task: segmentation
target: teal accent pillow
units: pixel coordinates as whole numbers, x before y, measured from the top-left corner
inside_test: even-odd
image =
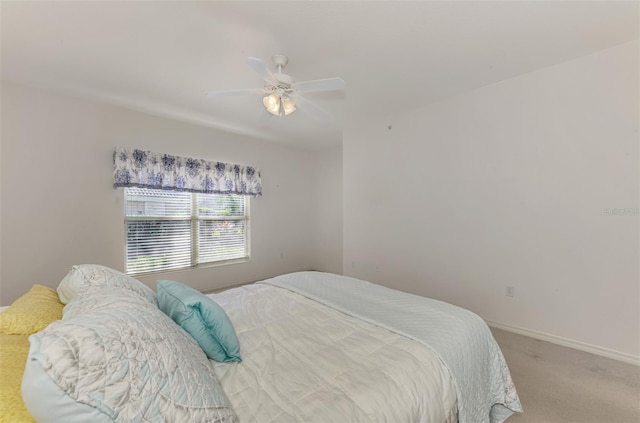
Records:
[[[238,339],[232,324],[225,312],[215,301],[196,290],[179,282],[167,280],[158,280],[157,285],[157,292],[159,308],[194,338],[208,357],[219,362],[242,361],[239,351],[240,347]]]

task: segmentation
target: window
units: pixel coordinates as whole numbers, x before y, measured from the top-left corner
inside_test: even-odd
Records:
[[[133,274],[189,268],[208,263],[221,263],[249,259],[248,235],[249,231],[248,196],[232,194],[207,194],[127,187],[125,191],[126,274]]]

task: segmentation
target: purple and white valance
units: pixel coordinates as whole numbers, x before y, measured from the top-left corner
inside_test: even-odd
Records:
[[[258,196],[262,195],[261,175],[259,170],[250,166],[208,161],[128,148],[116,148],[114,154],[114,187],[138,187],[180,191]]]

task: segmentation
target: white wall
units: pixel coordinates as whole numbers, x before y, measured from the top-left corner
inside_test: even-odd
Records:
[[[342,145],[341,147],[328,149],[315,153],[314,158],[315,164],[312,191],[314,196],[313,209],[314,223],[313,231],[314,249],[313,260],[314,270],[342,274],[342,236],[343,232],[342,217],[343,210],[342,201]]]
[[[454,303],[472,310],[492,322],[552,336],[635,359],[640,355],[638,168],[638,42],[633,42],[492,85],[433,105],[380,119],[351,122],[344,132],[344,274]],[[505,286],[515,286],[515,298],[505,297]]]
[[[2,204],[0,234],[2,268],[0,276],[0,304],[7,305],[36,283],[55,287],[74,263],[98,263],[122,270],[124,266],[124,233],[122,192],[112,188],[112,154],[114,146],[128,146],[186,156],[252,165],[261,169],[263,180],[263,197],[251,200],[251,262],[161,274],[139,278],[154,288],[156,279],[171,278],[185,282],[200,290],[208,290],[262,279],[291,271],[311,269],[316,265],[316,220],[325,221],[323,213],[314,209],[314,178],[335,168],[335,161],[318,161],[312,153],[288,149],[275,144],[110,106],[7,83],[2,84],[1,172]],[[341,256],[335,263],[327,256],[323,268],[341,268]],[[341,200],[340,190],[331,195]]]

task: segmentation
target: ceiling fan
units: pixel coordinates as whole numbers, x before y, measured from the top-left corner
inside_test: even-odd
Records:
[[[278,54],[271,56],[277,72],[272,72],[262,59],[251,57],[247,58],[247,64],[260,76],[264,79],[264,88],[214,91],[208,93],[209,97],[249,94],[258,94],[263,96],[263,104],[268,112],[277,116],[286,116],[297,110],[297,106],[320,118],[330,118],[328,113],[305,98],[302,94],[314,92],[344,90],[346,86],[345,81],[338,77],[300,82],[295,82],[293,78],[283,72],[288,62],[287,56]]]

